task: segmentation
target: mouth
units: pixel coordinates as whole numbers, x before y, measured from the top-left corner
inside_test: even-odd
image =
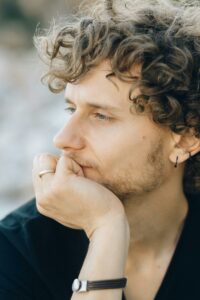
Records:
[[[87,166],[79,164],[82,169],[91,169],[92,167],[91,166]]]
[[[82,168],[90,168],[91,166],[90,165],[86,165],[86,164],[78,160],[71,158]]]
[[[93,167],[91,165],[87,165],[80,163],[77,161],[76,161],[82,169],[84,174],[86,174],[84,173],[92,169]]]
[[[81,168],[87,169],[92,168],[92,165],[88,163],[88,165],[86,161],[82,161],[78,159],[75,158],[77,157],[72,157],[74,156],[63,154],[66,156],[70,158],[76,162]]]
[[[88,177],[88,175],[90,172],[91,169],[92,171],[92,167],[79,164],[81,168],[84,175],[84,177]]]

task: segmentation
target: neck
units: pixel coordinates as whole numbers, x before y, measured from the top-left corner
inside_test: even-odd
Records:
[[[159,253],[164,249],[171,247],[176,244],[181,232],[188,209],[188,205],[187,200],[183,192],[182,184],[182,180],[172,178],[158,189],[148,194],[136,196],[135,195],[123,202],[127,217],[129,222],[131,237],[129,250],[130,254],[138,252],[139,253],[150,251],[154,253],[154,254]]]

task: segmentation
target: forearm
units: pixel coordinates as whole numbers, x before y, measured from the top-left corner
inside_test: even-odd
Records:
[[[89,245],[88,252],[85,259],[81,270],[79,275],[79,279],[84,280],[95,280],[112,279],[124,277],[124,272],[126,260],[128,252],[129,240],[129,229],[126,218],[122,216],[110,220],[107,226],[102,227],[97,230],[92,237]],[[90,291],[85,293],[73,293],[71,300],[121,300],[122,296],[122,289],[107,289],[103,290]]]

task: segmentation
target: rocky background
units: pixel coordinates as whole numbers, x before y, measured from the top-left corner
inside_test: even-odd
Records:
[[[46,87],[41,84],[40,79],[44,71],[44,65],[40,62],[36,51],[33,47],[32,37],[38,24],[43,28],[48,28],[52,19],[72,13],[77,9],[77,5],[82,1],[74,0],[36,0],[32,1],[22,0],[0,0],[0,111],[0,200],[0,219],[12,210],[33,197],[34,193],[32,185],[32,162],[35,154],[43,152],[50,152],[54,154],[60,154],[54,146],[52,141],[55,134],[66,120],[66,114],[64,114],[64,105],[63,94],[52,94]]]

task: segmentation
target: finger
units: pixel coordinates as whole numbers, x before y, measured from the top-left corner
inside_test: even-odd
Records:
[[[66,156],[62,155],[59,159],[57,163],[56,169],[56,173],[58,177],[59,176],[65,177],[69,175],[76,175],[84,177],[84,174],[82,169],[80,165],[78,165],[75,161],[70,158]]]
[[[33,165],[33,173],[32,171],[33,178],[33,182],[35,187],[41,189],[43,184],[51,179],[54,175],[54,173],[47,173],[41,176],[39,176],[39,173],[45,170],[51,170],[54,172],[55,172],[58,159],[58,157],[50,154],[48,153],[43,153],[38,155],[34,158]]]
[[[51,171],[55,173],[56,169],[57,161],[57,157],[48,153],[44,153],[39,156],[38,165],[39,173],[43,171],[47,170]],[[49,173],[45,174],[40,177],[41,179],[45,178],[45,179],[49,177],[49,178],[53,176],[53,173]]]

